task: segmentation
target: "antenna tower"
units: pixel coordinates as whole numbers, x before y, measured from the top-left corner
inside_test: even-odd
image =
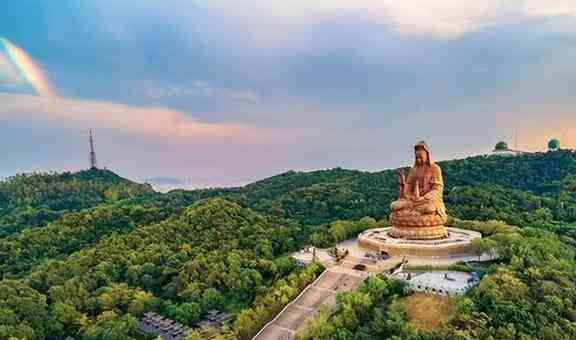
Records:
[[[97,162],[96,155],[94,147],[93,134],[93,130],[90,129],[89,132],[90,155],[90,169],[97,169]]]

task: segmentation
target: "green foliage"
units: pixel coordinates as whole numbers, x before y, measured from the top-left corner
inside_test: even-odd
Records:
[[[555,221],[576,222],[576,192],[570,183],[574,183],[573,177],[576,173],[576,154],[568,149],[554,152],[527,154],[511,157],[476,156],[464,159],[439,162],[443,170],[445,183],[445,200],[450,214],[458,218],[480,220],[498,219],[516,225],[545,226],[550,229]],[[389,170],[373,173],[337,169],[304,173],[291,171],[226,193],[230,198],[263,213],[296,220],[307,225],[318,225],[338,220],[357,220],[368,215],[378,220],[388,217],[389,205],[397,196],[397,183],[394,171]]]
[[[255,302],[251,307],[240,312],[234,325],[234,334],[240,339],[250,339],[268,322],[279,312],[308,285],[313,282],[324,269],[319,263],[314,263],[301,271],[297,271],[289,275],[284,279],[277,281],[273,287],[263,295],[257,297]]]
[[[153,190],[150,186],[135,183],[122,178],[107,170],[88,170],[75,173],[49,174],[31,174],[14,176],[0,183],[0,237],[16,233],[27,227],[38,227],[55,220],[67,212],[77,211],[106,202],[112,202],[141,195],[153,194]]]
[[[345,258],[349,253],[350,252],[346,249],[347,250],[342,250],[336,247],[333,247],[329,249],[327,253],[330,255],[335,262],[339,262]]]
[[[405,313],[394,301],[397,296],[407,294],[400,289],[390,289],[390,281],[375,277],[367,279],[359,291],[339,295],[337,309],[331,313],[325,310],[299,334],[298,339],[485,339],[576,339],[576,311],[574,303],[576,296],[576,277],[575,248],[566,244],[555,234],[541,229],[529,228],[519,229],[494,221],[487,222],[457,221],[458,225],[485,232],[500,257],[500,263],[489,267],[481,282],[467,296],[457,299],[457,311],[447,324],[430,332],[415,330],[411,325]]]
[[[145,207],[138,205],[121,206],[117,205],[103,205],[83,212],[66,214],[56,221],[43,228],[27,229],[20,233],[0,240],[0,272],[3,277],[13,275],[17,276],[28,270],[34,265],[47,258],[57,258],[74,252],[95,243],[101,238],[116,233],[126,233],[141,225],[145,225],[161,221],[167,217],[166,210],[161,210],[155,207]]]
[[[128,340],[137,339],[138,333],[138,320],[130,315],[119,316],[114,311],[106,311],[99,316],[94,324],[88,327],[84,333],[83,338],[89,340],[111,340],[124,339]]]
[[[521,230],[517,238],[498,240],[499,252],[506,254],[503,265],[495,267],[460,305],[456,318],[446,327],[439,332],[440,338],[457,338],[457,334],[467,334],[468,337],[478,339],[502,339],[511,337],[526,339],[572,339],[576,337],[573,315],[573,302],[576,295],[576,283],[574,259],[574,249],[562,243],[554,234],[545,231],[530,229]]]
[[[22,334],[29,338],[42,337],[46,334],[57,335],[64,331],[78,333],[83,325],[87,325],[84,334],[86,338],[101,338],[106,334],[116,334],[120,339],[133,333],[132,320],[121,315],[139,315],[145,311],[157,308],[158,302],[155,295],[172,296],[175,308],[165,307],[166,313],[182,321],[195,322],[202,311],[198,308],[221,308],[224,300],[220,292],[225,291],[234,297],[230,300],[248,303],[263,283],[265,276],[272,281],[276,274],[273,270],[260,273],[257,259],[263,259],[285,251],[283,242],[271,243],[276,235],[281,236],[285,228],[229,202],[215,200],[190,208],[165,223],[142,228],[98,242],[96,247],[86,249],[65,260],[54,260],[40,266],[23,281],[3,281],[1,307],[6,309],[6,321],[3,325],[5,333]],[[189,286],[199,287],[198,301],[185,301],[177,296]],[[18,294],[32,294],[35,298],[28,304],[22,303],[14,292],[16,284]],[[54,319],[50,319],[48,311],[52,308]]]
[[[202,311],[202,307],[199,303],[193,302],[186,302],[188,303],[176,304],[168,303],[164,308],[166,315],[170,318],[182,324],[193,324],[199,321]]]
[[[411,338],[416,332],[407,322],[407,316],[404,310],[394,303],[396,299],[407,294],[402,281],[390,280],[383,276],[374,276],[367,279],[361,286],[358,291],[344,293],[337,295],[337,306],[334,312],[326,310],[321,312],[315,319],[307,324],[298,334],[296,338],[300,340],[363,339],[386,339],[394,337],[401,339]]]
[[[551,139],[548,143],[548,149],[551,151],[556,151],[560,149],[560,143],[558,139]]]
[[[501,141],[496,144],[494,149],[497,150],[507,150],[508,148],[508,144],[506,142],[502,141]]]
[[[47,302],[46,296],[40,293],[19,281],[9,280],[1,280],[0,285],[0,338],[6,339],[11,336],[29,339],[41,339],[54,332],[58,333],[62,326],[49,313],[49,308]]]
[[[394,171],[366,172],[336,169],[304,173],[293,171],[239,188],[185,191],[177,190],[163,194],[153,192],[149,186],[133,183],[107,171],[84,171],[79,173],[18,175],[0,183],[0,339],[12,337],[33,339],[74,337],[92,339],[137,339],[137,317],[150,310],[189,325],[193,325],[211,309],[225,310],[235,315],[234,334],[246,338],[254,333],[319,274],[318,268],[299,271],[288,254],[307,243],[328,248],[369,228],[385,226],[390,203],[398,196]],[[338,298],[337,313],[322,313],[309,332],[317,339],[360,339],[383,338],[428,339],[493,339],[516,338],[563,339],[574,338],[574,323],[576,319],[573,254],[576,247],[576,154],[566,150],[509,157],[480,156],[440,163],[444,171],[446,201],[453,226],[477,230],[485,236],[474,244],[478,253],[491,251],[499,260],[480,269],[485,275],[481,285],[459,303],[460,313],[446,328],[429,334],[416,331],[406,321],[406,315],[394,300],[407,293],[395,282],[376,277],[367,281],[361,290]],[[479,270],[477,265],[469,265],[460,270]]]
[[[388,220],[383,220],[379,222],[370,217],[365,217],[356,221],[337,220],[333,222],[313,227],[308,230],[311,232],[310,239],[313,246],[321,248],[326,248],[335,246],[339,242],[352,238],[356,236],[363,231],[368,229],[388,226]]]
[[[450,227],[465,229],[476,231],[481,233],[484,237],[489,236],[496,234],[503,234],[517,232],[518,228],[498,220],[478,221],[467,220],[463,220],[456,218],[450,218],[447,224]]]
[[[44,312],[37,322],[26,313],[13,318],[13,327],[21,327],[18,331],[24,334],[28,329],[22,328],[20,318],[27,324],[38,323],[43,327],[33,327],[34,332],[56,336],[64,333],[82,335],[87,338],[105,338],[107,333],[128,338],[135,337],[134,318],[148,311],[154,310],[190,326],[198,321],[204,313],[212,309],[235,311],[252,303],[256,296],[295,268],[294,262],[280,255],[296,248],[293,241],[300,232],[300,227],[271,217],[265,217],[223,199],[212,199],[200,202],[159,223],[140,227],[106,238],[63,259],[53,259],[37,265],[19,281],[5,280],[1,282],[22,285],[21,291],[35,294],[38,298],[30,309],[36,312]],[[18,304],[10,303],[8,307],[12,310]],[[304,280],[307,274],[301,274],[298,278]],[[11,301],[15,297],[5,296]]]

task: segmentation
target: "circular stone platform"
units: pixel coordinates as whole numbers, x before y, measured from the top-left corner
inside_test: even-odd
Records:
[[[388,234],[393,227],[384,228],[370,229],[363,232],[358,236],[358,246],[379,252],[384,251],[390,255],[429,256],[443,256],[464,255],[473,253],[472,244],[472,240],[482,237],[480,233],[474,231],[448,227],[448,234],[445,238],[432,240],[415,240],[399,238],[394,238]]]

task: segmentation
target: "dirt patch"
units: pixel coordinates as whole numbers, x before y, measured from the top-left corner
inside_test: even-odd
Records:
[[[400,300],[399,303],[405,306],[412,324],[419,329],[425,331],[430,331],[435,329],[441,324],[452,317],[455,311],[455,306],[452,299],[448,297],[418,292]]]

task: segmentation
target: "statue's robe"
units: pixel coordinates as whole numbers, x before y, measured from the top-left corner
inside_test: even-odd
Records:
[[[443,200],[443,190],[444,186],[441,168],[433,162],[429,164],[421,165],[415,165],[411,169],[406,180],[405,195],[407,196],[392,203],[391,208],[393,212],[409,211],[421,214],[437,214],[444,219],[448,218]],[[417,184],[419,188],[420,197],[424,198],[420,201],[413,201],[416,192],[415,188]]]

